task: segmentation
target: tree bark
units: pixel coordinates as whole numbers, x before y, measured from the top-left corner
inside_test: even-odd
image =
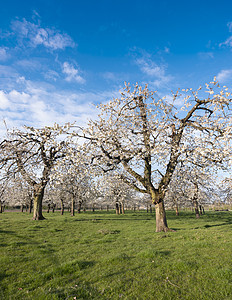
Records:
[[[202,214],[202,205],[199,205],[200,213],[201,216]]]
[[[122,214],[122,205],[120,201],[119,204],[119,214]]]
[[[200,217],[200,215],[198,206],[198,202],[195,198],[194,203],[194,205],[196,217],[198,220]]]
[[[74,216],[75,214],[75,198],[73,194],[72,196],[71,209],[71,216]]]
[[[32,211],[33,200],[34,199],[30,198],[29,209],[29,213],[33,212]]]
[[[64,206],[63,199],[60,199],[61,203],[61,215],[65,214],[64,213]]]
[[[78,208],[77,212],[80,213],[81,213],[81,206],[82,204],[80,200],[78,203]]]
[[[42,210],[42,202],[44,194],[44,191],[45,187],[38,186],[35,188],[34,195],[34,205],[33,220],[41,220],[46,219],[43,217]]]
[[[177,203],[175,207],[176,215],[177,216],[179,216],[179,209]]]
[[[171,230],[168,227],[166,218],[166,214],[164,206],[164,202],[163,201],[156,204],[155,203],[156,219],[156,232],[161,232],[163,231],[166,232]]]
[[[122,205],[122,214],[125,214],[125,205],[123,200]]]
[[[117,216],[119,213],[119,205],[117,201],[115,205],[116,212]]]
[[[0,213],[3,213],[3,206],[1,202],[0,205]]]

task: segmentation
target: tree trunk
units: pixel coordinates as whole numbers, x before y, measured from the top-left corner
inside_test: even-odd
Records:
[[[122,204],[122,214],[125,214],[125,205],[123,201]]]
[[[166,232],[171,230],[168,227],[166,218],[166,214],[164,206],[164,202],[162,200],[162,202],[155,204],[156,218],[156,232],[161,232],[163,231]]]
[[[29,207],[29,213],[33,212],[32,211],[33,200],[34,199],[30,198]]]
[[[25,211],[24,210],[24,205],[22,203],[21,208],[21,212]]]
[[[3,206],[1,202],[0,205],[0,213],[3,213]]]
[[[49,213],[50,209],[50,204],[48,204],[47,213]]]
[[[52,209],[53,214],[54,213],[56,206],[56,204],[53,204]]]
[[[72,198],[71,207],[71,216],[74,216],[75,214],[75,198],[73,194]]]
[[[179,216],[179,209],[177,203],[175,207],[176,215],[177,216]]]
[[[198,201],[196,200],[194,200],[194,205],[196,217],[198,220],[200,217],[200,215],[198,205]]]
[[[115,205],[116,211],[117,216],[119,213],[119,205],[117,201]]]
[[[33,220],[41,220],[46,219],[43,217],[42,210],[42,202],[44,194],[44,191],[45,187],[43,187],[39,186],[41,187],[36,187],[34,193],[34,205]]]
[[[64,206],[63,199],[60,199],[61,203],[61,215],[65,214],[64,213]]]
[[[80,213],[81,213],[81,204],[82,204],[80,200],[78,203],[78,208],[77,212]]]
[[[119,204],[119,214],[122,214],[122,205],[120,201]]]
[[[201,216],[202,214],[202,205],[199,205],[200,213]]]

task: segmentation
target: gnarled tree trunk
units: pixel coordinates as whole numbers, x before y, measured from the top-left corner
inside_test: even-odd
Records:
[[[34,205],[33,220],[41,220],[46,219],[43,217],[42,210],[42,202],[44,194],[44,191],[45,187],[43,186],[36,186],[34,190]]]
[[[155,203],[156,220],[156,232],[165,232],[170,231],[167,224],[166,214],[164,206],[164,202],[163,201],[156,204]]]

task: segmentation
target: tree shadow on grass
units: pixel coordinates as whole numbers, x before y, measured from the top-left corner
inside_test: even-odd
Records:
[[[231,225],[232,223],[232,222],[226,222],[228,223],[217,224],[207,225],[203,226],[206,228],[217,227],[228,225]]]
[[[104,276],[104,278],[110,278],[114,276],[122,275],[128,271],[124,269],[122,271],[112,272],[111,273]],[[138,267],[130,269],[130,271],[134,271],[142,269],[140,268],[142,267]]]
[[[0,234],[14,234],[15,232],[14,231],[6,230],[1,230],[0,228]]]

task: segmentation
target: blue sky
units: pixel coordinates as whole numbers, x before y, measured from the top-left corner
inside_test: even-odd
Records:
[[[6,121],[8,127],[18,127],[22,125],[37,126],[51,125],[55,122],[62,123],[75,120],[80,124],[97,114],[92,104],[104,102],[117,95],[119,89],[123,87],[124,81],[143,84],[148,83],[151,89],[157,90],[161,96],[168,95],[171,90],[175,91],[179,88],[197,87],[212,80],[215,75],[221,84],[230,85],[232,78],[232,2],[223,0],[219,1],[173,1],[123,0],[111,1],[107,0],[89,1],[36,0],[24,1],[9,0],[1,2],[0,19],[0,135],[4,130],[2,119]]]

